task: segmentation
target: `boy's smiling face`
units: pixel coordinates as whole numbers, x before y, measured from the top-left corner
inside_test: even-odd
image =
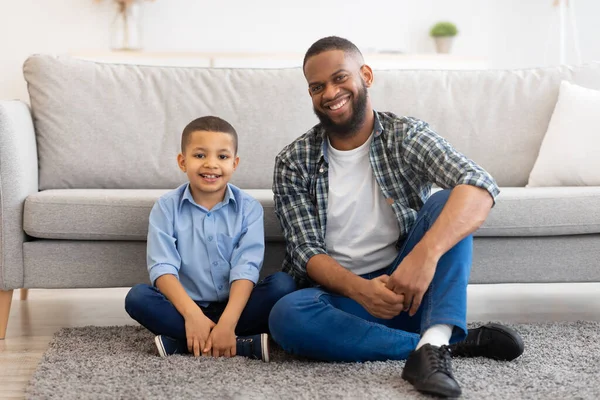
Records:
[[[194,131],[190,136],[184,152],[178,155],[178,164],[181,170],[186,173],[190,182],[190,189],[195,202],[209,209],[224,199],[227,184],[236,168],[239,162],[239,158],[235,153],[235,146],[233,137],[229,133],[206,131]]]

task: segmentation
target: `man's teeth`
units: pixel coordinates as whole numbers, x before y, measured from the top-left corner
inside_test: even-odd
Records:
[[[348,100],[346,99],[344,99],[344,100],[336,104],[330,106],[329,108],[332,110],[336,110],[340,108],[346,104]]]

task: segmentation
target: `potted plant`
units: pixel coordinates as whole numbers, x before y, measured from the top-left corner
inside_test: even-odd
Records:
[[[431,28],[430,32],[430,36],[434,38],[436,46],[437,53],[449,53],[453,42],[453,38],[457,35],[458,31],[455,24],[446,21],[442,21],[437,23]]]

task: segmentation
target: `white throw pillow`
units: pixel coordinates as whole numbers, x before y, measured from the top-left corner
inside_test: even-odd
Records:
[[[536,161],[530,175],[527,187],[554,186],[600,186],[600,91],[590,89],[575,85],[566,81],[562,81],[560,86],[558,99]]]

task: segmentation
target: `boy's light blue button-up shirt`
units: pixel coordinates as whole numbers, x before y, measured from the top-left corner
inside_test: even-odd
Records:
[[[163,274],[172,274],[177,277],[190,297],[204,306],[211,302],[224,302],[228,300],[231,282],[240,279],[246,279],[257,283],[264,256],[264,238],[263,209],[258,201],[235,186],[228,184],[224,200],[209,211],[195,202],[186,183],[159,198],[150,212],[147,246],[147,265],[152,285]]]

